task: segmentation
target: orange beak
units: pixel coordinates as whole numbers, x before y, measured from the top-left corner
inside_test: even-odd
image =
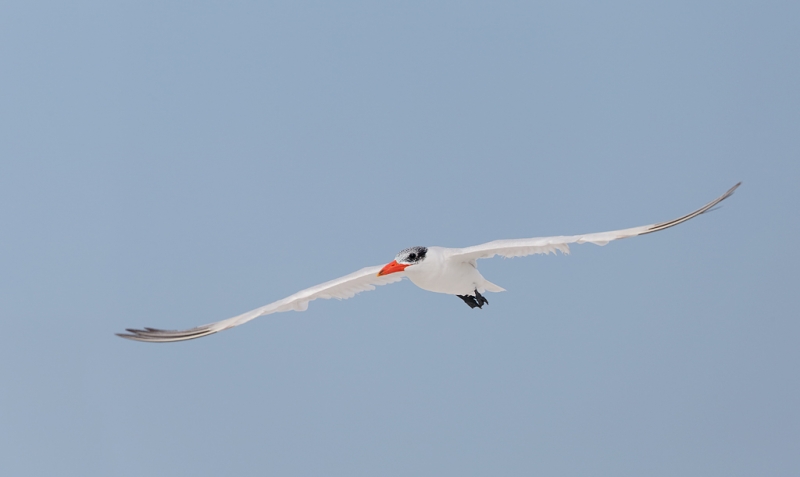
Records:
[[[399,272],[404,270],[408,265],[400,264],[394,259],[392,262],[383,267],[377,275],[378,276],[388,275],[389,274]]]

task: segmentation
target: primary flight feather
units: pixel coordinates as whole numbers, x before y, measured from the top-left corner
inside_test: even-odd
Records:
[[[283,299],[231,318],[185,330],[164,330],[146,327],[142,329],[128,329],[117,336],[133,340],[149,342],[164,342],[181,341],[198,338],[240,325],[260,316],[281,312],[306,310],[309,302],[318,299],[347,299],[363,291],[373,290],[377,286],[397,282],[406,277],[417,286],[428,291],[456,295],[472,308],[480,308],[489,302],[481,293],[505,291],[504,289],[488,281],[478,272],[476,260],[497,256],[514,257],[555,252],[569,253],[569,243],[592,243],[598,245],[604,245],[611,241],[661,231],[689,220],[710,210],[727,198],[740,186],[740,182],[716,199],[691,213],[670,221],[614,231],[568,236],[542,237],[523,239],[498,240],[466,248],[414,247],[400,251],[393,261],[384,266],[367,267],[353,273],[298,292]]]

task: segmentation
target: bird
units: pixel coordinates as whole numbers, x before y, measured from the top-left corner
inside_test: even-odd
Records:
[[[539,254],[560,253],[569,254],[569,244],[591,243],[602,246],[612,241],[657,232],[678,225],[713,209],[721,202],[731,196],[742,183],[739,182],[722,195],[700,208],[674,220],[614,231],[567,236],[557,236],[499,240],[464,248],[451,248],[432,246],[417,246],[403,249],[387,265],[367,267],[347,275],[300,291],[290,296],[231,318],[184,330],[166,330],[147,327],[140,329],[128,328],[125,333],[117,333],[120,337],[141,342],[172,342],[196,339],[238,326],[261,316],[288,311],[305,311],[311,301],[318,299],[348,299],[363,291],[374,290],[376,286],[386,285],[407,278],[418,287],[428,291],[457,296],[471,308],[482,308],[489,303],[484,293],[505,291],[503,288],[486,280],[478,270],[477,260],[500,256],[508,258]]]

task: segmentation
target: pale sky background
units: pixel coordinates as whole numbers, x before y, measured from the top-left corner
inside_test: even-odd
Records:
[[[11,2],[0,6],[0,474],[9,476],[445,476],[800,476],[800,225],[800,2],[397,2]],[[424,292],[406,281],[343,301],[314,301],[307,312],[273,315],[211,337],[169,345],[138,344],[113,336],[127,327],[184,328],[224,319],[365,266],[388,263],[401,248],[416,245],[466,246],[495,239],[605,231],[676,218],[711,200],[740,180],[745,183],[721,209],[668,231],[600,246],[574,245],[571,255],[481,261],[485,277],[507,289],[482,310],[471,310],[457,298]]]

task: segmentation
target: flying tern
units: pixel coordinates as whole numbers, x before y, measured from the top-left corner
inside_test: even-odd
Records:
[[[569,244],[591,243],[602,246],[611,241],[660,231],[687,221],[710,210],[727,198],[740,186],[740,182],[716,199],[691,213],[670,221],[620,230],[579,235],[500,240],[464,248],[427,247],[421,246],[408,248],[399,252],[392,261],[384,266],[367,267],[347,275],[301,291],[283,299],[231,318],[185,330],[164,330],[146,327],[142,329],[128,329],[117,336],[133,340],[148,342],[166,342],[181,341],[199,338],[240,325],[260,316],[287,311],[305,311],[310,301],[317,299],[347,299],[363,291],[372,290],[377,286],[398,282],[406,277],[413,283],[424,290],[457,296],[471,308],[481,308],[489,303],[483,293],[506,291],[501,287],[486,280],[477,269],[477,260],[501,256],[507,258],[560,252],[569,254]]]

